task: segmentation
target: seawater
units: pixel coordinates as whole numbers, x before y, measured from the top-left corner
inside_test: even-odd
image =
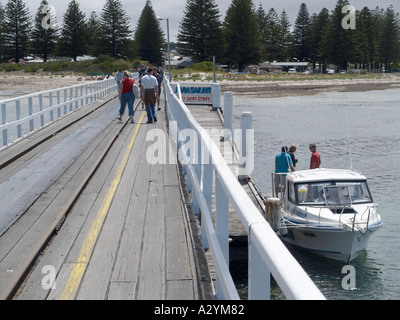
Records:
[[[378,210],[384,221],[383,227],[372,236],[366,251],[350,263],[354,267],[356,274],[356,289],[350,291],[343,288],[342,281],[347,274],[341,272],[346,264],[321,257],[297,248],[288,247],[298,261],[327,299],[356,300],[384,300],[400,298],[400,172],[397,167],[400,160],[400,89],[388,89],[390,90],[346,93],[336,92],[322,93],[312,96],[289,97],[265,99],[254,99],[234,98],[234,127],[239,129],[241,112],[252,111],[255,140],[255,167],[251,177],[266,196],[271,195],[271,172],[273,172],[275,155],[280,152],[282,145],[296,144],[297,170],[308,169],[311,154],[308,147],[310,143],[316,143],[317,151],[321,154],[322,168],[352,168],[366,176],[375,202],[379,205]],[[272,298],[284,298],[278,290],[273,290]]]

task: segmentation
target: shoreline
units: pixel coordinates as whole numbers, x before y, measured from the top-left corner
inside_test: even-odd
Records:
[[[237,96],[241,98],[273,98],[314,95],[323,92],[362,92],[374,90],[400,89],[400,77],[396,76],[391,77],[385,77],[381,79],[337,79],[327,80],[323,79],[319,80],[301,80],[295,81],[287,80],[283,81],[257,82],[240,82],[230,81],[227,83],[224,81],[220,82],[221,89],[221,93],[231,91]]]
[[[361,92],[375,90],[397,89],[400,88],[400,76],[392,74],[384,75],[379,78],[372,78],[332,79],[308,79],[304,77],[298,79],[291,77],[286,80],[235,80],[225,80],[220,81],[221,91],[222,96],[226,92],[233,92],[235,96],[242,98],[273,98],[314,95],[323,92]],[[78,75],[36,75],[9,73],[0,73],[0,100],[4,100],[37,92],[53,89],[72,86],[84,83],[85,81],[78,81]],[[179,81],[185,83],[210,83],[210,81],[200,80],[195,81],[191,80]]]

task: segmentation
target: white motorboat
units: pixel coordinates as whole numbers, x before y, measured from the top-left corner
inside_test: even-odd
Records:
[[[352,170],[324,169],[315,169],[293,172],[288,174],[286,180],[286,191],[282,192],[284,196],[281,207],[281,223],[278,229],[282,240],[294,245],[310,250],[315,253],[337,260],[348,262],[358,256],[360,252],[366,249],[368,241],[372,234],[383,225],[381,217],[377,212],[377,204],[373,200],[368,186],[366,177]]]

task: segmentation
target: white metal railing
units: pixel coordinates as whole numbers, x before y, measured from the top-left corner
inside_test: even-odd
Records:
[[[15,98],[0,101],[0,148],[21,138],[39,128],[79,108],[103,98],[117,89],[117,85],[113,78],[101,81],[91,82],[74,86],[62,88],[39,92]]]
[[[217,299],[240,299],[229,270],[229,203],[234,207],[248,233],[248,261],[249,265],[248,278],[248,299],[270,299],[270,279],[271,273],[287,299],[326,299],[277,236],[246,193],[232,172],[215,144],[206,130],[199,125],[183,102],[174,94],[167,79],[164,82],[170,131],[170,138],[176,146],[187,177],[187,186],[193,197],[193,208],[196,213],[201,213],[202,239],[205,248],[210,248],[216,269],[217,277],[217,284],[216,293]],[[215,185],[216,215],[215,228],[211,218],[212,206],[212,192],[214,181]]]

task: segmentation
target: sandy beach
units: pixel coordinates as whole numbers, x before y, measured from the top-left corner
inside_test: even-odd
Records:
[[[400,88],[400,75],[391,74],[387,74],[374,78],[336,79],[316,79],[308,80],[305,76],[299,80],[291,78],[287,80],[259,81],[251,80],[247,81],[229,80],[224,80],[220,81],[221,89],[222,94],[228,91],[233,92],[235,96],[253,98],[272,98],[290,96],[314,95],[320,92],[356,92],[372,90],[380,90]],[[63,76],[57,75],[52,76],[46,75],[33,75],[17,73],[3,73],[0,73],[0,100],[8,99],[14,97],[51,89],[71,86],[80,84],[85,81],[78,81],[78,75],[67,75]],[[189,80],[184,82],[194,82]]]
[[[244,81],[240,82],[236,81],[224,81],[220,82],[222,92],[231,91],[237,96],[252,98],[273,98],[291,96],[296,96],[313,95],[322,92],[359,92],[373,90],[382,90],[400,88],[400,76],[394,75],[386,75],[382,78],[370,79],[337,79],[303,80],[267,81],[263,82],[251,81]]]

